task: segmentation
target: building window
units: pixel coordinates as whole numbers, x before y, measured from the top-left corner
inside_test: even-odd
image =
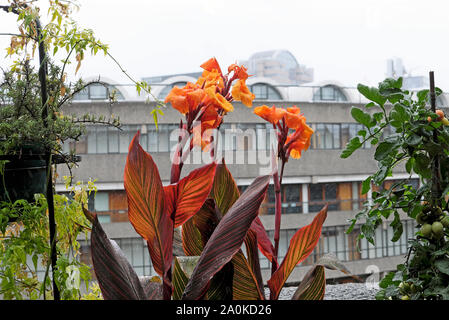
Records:
[[[327,86],[320,87],[314,94],[313,100],[316,101],[347,101],[347,99],[341,89],[335,86],[331,85],[325,85]]]
[[[111,216],[108,214],[98,214],[97,216],[98,218],[98,222],[99,220],[100,224],[111,223]]]
[[[93,192],[89,194],[88,199],[88,209],[91,211],[105,212],[109,211],[109,196],[108,192],[99,191],[95,193]]]
[[[131,140],[139,129],[141,133],[140,144],[146,152],[172,152],[177,144],[178,138],[177,130],[179,126],[175,124],[159,124],[157,130],[155,125],[139,124],[141,125],[123,125],[120,130],[113,127],[97,126],[87,126],[87,136],[81,137],[78,142],[68,141],[64,142],[63,149],[66,153],[75,148],[77,154],[127,153]],[[276,149],[277,139],[275,132],[270,124],[225,123],[220,128],[220,136],[216,137],[218,141],[218,150],[227,151],[234,151],[271,150],[272,144]],[[362,124],[348,123],[309,123],[314,132],[311,138],[311,149],[330,149],[339,150],[345,147],[347,143],[363,129]],[[371,143],[365,142],[363,148],[371,148]]]
[[[282,187],[281,199],[282,201],[282,213],[290,214],[294,214],[303,213],[302,198],[302,184],[284,184]],[[261,209],[261,215],[266,214],[275,215],[275,193],[273,185],[269,185],[268,189],[267,194],[262,204]]]
[[[328,211],[334,211],[338,210],[337,197],[337,190],[338,186],[337,183],[321,183],[317,184],[309,184],[309,212],[317,212],[321,210],[325,204],[329,204]]]
[[[259,83],[250,86],[250,90],[255,96],[255,100],[282,100],[282,98],[279,92],[273,87],[267,84]]]
[[[81,91],[75,94],[73,100],[106,100],[113,96],[118,100],[124,100],[123,94],[115,87],[111,85],[105,85],[95,83],[97,84],[92,84],[86,87]]]

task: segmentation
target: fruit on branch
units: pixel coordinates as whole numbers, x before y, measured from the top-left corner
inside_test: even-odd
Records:
[[[445,216],[441,221],[442,225],[446,228],[449,228],[449,216]]]
[[[435,237],[435,238],[440,239],[444,234],[444,227],[442,223],[438,221],[435,221],[432,225],[431,227],[432,233]]]
[[[424,224],[423,224],[420,230],[421,233],[423,237],[428,238],[431,236],[432,232],[432,225],[426,223]]]
[[[425,214],[423,211],[421,212],[416,216],[416,220],[418,224],[422,225],[426,222],[427,218],[426,212]]]

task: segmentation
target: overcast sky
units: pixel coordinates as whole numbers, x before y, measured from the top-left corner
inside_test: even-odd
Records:
[[[134,78],[169,74],[200,71],[199,65],[214,55],[224,68],[237,60],[246,59],[254,52],[266,50],[281,49],[289,50],[301,64],[314,68],[316,81],[334,79],[347,86],[354,86],[360,83],[375,85],[386,76],[386,58],[401,57],[407,71],[414,75],[428,75],[429,70],[435,70],[436,85],[449,92],[449,1],[440,0],[417,1],[413,0],[362,0],[315,0],[311,1],[263,0],[163,0],[159,1],[127,0],[80,0],[81,10],[74,16],[81,27],[91,28],[102,41],[110,45],[110,52]],[[84,77],[98,75],[116,80],[121,83],[130,83],[110,59],[101,56],[85,59],[80,75]],[[14,18],[2,12],[0,16],[0,32],[14,32]],[[0,64],[4,66],[4,49],[9,43],[8,37],[0,36],[1,51]],[[7,0],[0,0],[0,4],[7,4]],[[44,14],[42,22],[48,21]],[[48,1],[39,0],[43,5]]]

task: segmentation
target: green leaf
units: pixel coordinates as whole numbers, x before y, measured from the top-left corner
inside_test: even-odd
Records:
[[[403,106],[399,104],[395,104],[395,105],[392,112],[390,114],[391,117],[395,120],[402,122],[408,121],[410,118],[410,117],[406,110]]]
[[[370,176],[362,182],[362,188],[361,193],[362,195],[367,193],[370,189],[371,185],[372,176]]]
[[[410,157],[406,163],[405,167],[407,172],[408,173],[410,174],[413,168],[415,159],[412,156],[411,159]]]
[[[402,85],[403,78],[401,77],[397,78],[399,79],[389,78],[387,78],[379,84],[379,89],[380,91],[384,90],[393,89],[401,89]]]
[[[394,214],[394,219],[390,225],[393,229],[394,233],[392,238],[391,241],[394,242],[398,241],[401,236],[403,232],[403,226],[399,215],[397,211],[395,211]]]
[[[431,178],[430,160],[426,155],[422,153],[418,153],[415,157],[415,160],[413,168],[416,173],[423,176],[425,178]]]
[[[416,134],[412,133],[411,135],[406,138],[406,143],[412,146],[416,146],[420,144],[422,141],[422,136],[420,136]]]
[[[426,89],[419,91],[417,94],[418,99],[418,103],[422,103],[427,101],[429,96],[429,92],[431,92],[427,89]]]
[[[447,259],[438,259],[440,260],[436,260],[435,263],[436,268],[441,272],[447,275],[449,275],[449,260]]]
[[[396,143],[388,142],[384,141],[379,144],[376,149],[375,154],[374,156],[375,160],[380,161],[384,160],[386,157],[390,156],[394,149],[395,150],[397,148],[397,144]]]
[[[356,107],[352,107],[354,108],[351,108],[351,114],[354,119],[358,122],[369,128],[372,126],[371,120],[371,116],[367,113]]]
[[[377,88],[371,87],[366,86],[361,84],[358,84],[357,88],[359,92],[369,100],[376,102],[379,105],[383,107],[383,106],[387,100],[386,98],[382,96]]]
[[[342,158],[347,158],[356,150],[362,146],[359,137],[353,137],[347,144],[345,150],[343,150],[340,156]]]

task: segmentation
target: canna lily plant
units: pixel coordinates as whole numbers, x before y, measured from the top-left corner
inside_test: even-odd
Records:
[[[272,274],[268,282],[271,299],[278,299],[281,290],[294,268],[311,254],[320,238],[322,226],[327,216],[327,205],[318,213],[310,224],[299,229],[292,238],[287,252],[282,262],[278,264],[278,251],[281,208],[281,184],[284,165],[290,156],[299,159],[302,151],[308,148],[313,130],[306,124],[306,120],[297,107],[286,109],[263,106],[254,109],[255,113],[273,124],[278,136],[278,150],[277,155],[272,152],[273,169],[271,174],[257,177],[242,195],[225,163],[215,158],[213,135],[207,130],[219,128],[225,115],[234,110],[232,101],[239,101],[251,108],[254,97],[245,84],[248,75],[245,67],[234,64],[229,67],[227,74],[223,74],[216,59],[212,58],[202,65],[203,73],[196,83],[188,83],[182,88],[174,87],[165,100],[186,117],[184,121],[180,120],[178,145],[174,155],[169,186],[163,186],[158,169],[150,154],[144,151],[139,143],[140,133],[137,133],[130,144],[124,174],[124,184],[128,199],[128,210],[129,220],[139,235],[146,241],[153,266],[159,276],[145,281],[139,278],[116,243],[107,237],[95,214],[85,209],[85,214],[92,223],[91,248],[93,265],[104,299],[159,299],[266,300],[259,260],[259,251],[268,258],[272,265]],[[313,267],[303,280],[294,296],[295,299],[323,299],[325,286],[324,267],[348,272],[333,259],[328,257]],[[271,179],[274,180],[276,194],[275,237],[273,246],[258,215],[260,206],[265,197]],[[180,180],[182,167],[186,156],[197,145],[204,151],[209,151],[213,159],[211,163],[192,171]],[[190,275],[184,271],[178,258],[173,255],[174,230],[181,226],[182,246],[186,256],[198,257],[195,267]],[[279,176],[276,158],[280,159],[282,168]]]

